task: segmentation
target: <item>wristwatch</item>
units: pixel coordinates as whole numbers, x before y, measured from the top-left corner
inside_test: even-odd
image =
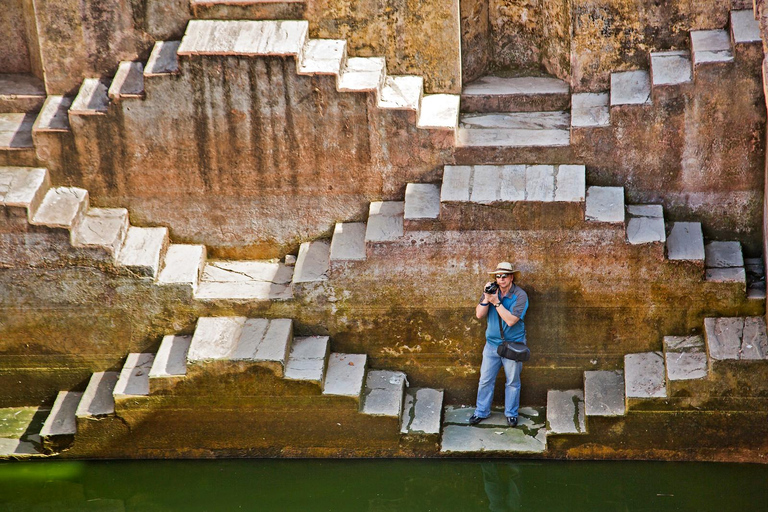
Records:
[[[501,306],[502,305],[500,301],[499,303],[495,303],[493,304],[495,308],[497,308]]]

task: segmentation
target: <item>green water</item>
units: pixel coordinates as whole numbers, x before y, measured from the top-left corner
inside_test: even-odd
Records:
[[[599,511],[768,511],[768,466],[724,464],[638,462],[604,462],[401,460],[322,461],[314,460],[227,460],[219,461],[139,461],[77,462],[47,461],[0,463],[0,511],[143,511],[361,511],[380,512],[403,511]]]

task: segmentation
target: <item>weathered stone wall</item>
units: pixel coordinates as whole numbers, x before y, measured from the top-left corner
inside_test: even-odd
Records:
[[[0,54],[0,73],[33,73],[40,78],[39,57],[36,44],[36,35],[32,0],[6,0],[0,10],[0,46],[3,50]]]
[[[462,80],[461,76],[459,10],[459,0],[387,0],[383,2],[376,0],[316,0],[307,3],[305,17],[310,23],[310,36],[317,38],[347,39],[349,55],[360,56],[383,56],[387,58],[388,72],[393,75],[413,74],[425,77],[425,90],[430,93],[460,93]]]
[[[181,74],[148,80],[146,100],[122,100],[105,116],[71,116],[77,154],[64,175],[53,173],[53,182],[81,186],[89,191],[96,205],[128,207],[135,225],[159,224],[170,227],[175,241],[205,243],[219,255],[254,258],[279,256],[297,248],[300,242],[328,234],[336,221],[365,218],[369,200],[402,198],[406,182],[435,180],[454,143],[452,130],[427,130],[416,128],[416,112],[378,108],[375,93],[337,93],[335,76],[297,76],[294,58],[193,57],[181,59]]]

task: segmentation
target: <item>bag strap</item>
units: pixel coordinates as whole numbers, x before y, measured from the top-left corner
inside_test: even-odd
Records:
[[[496,308],[496,313],[498,320],[499,324],[500,334],[502,341],[502,343],[506,342],[506,340],[504,336],[504,331],[502,323],[502,320],[499,313],[498,312],[498,308]],[[501,301],[501,297],[499,300]]]

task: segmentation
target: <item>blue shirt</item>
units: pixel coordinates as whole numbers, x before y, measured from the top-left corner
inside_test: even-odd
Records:
[[[500,298],[503,307],[510,311],[514,315],[520,319],[512,326],[507,325],[503,318],[501,321],[504,331],[504,340],[526,343],[524,318],[528,308],[528,298],[526,292],[513,283],[507,294]],[[499,328],[499,315],[496,307],[490,304],[487,318],[486,341],[490,344],[496,346],[501,345],[502,341]]]

